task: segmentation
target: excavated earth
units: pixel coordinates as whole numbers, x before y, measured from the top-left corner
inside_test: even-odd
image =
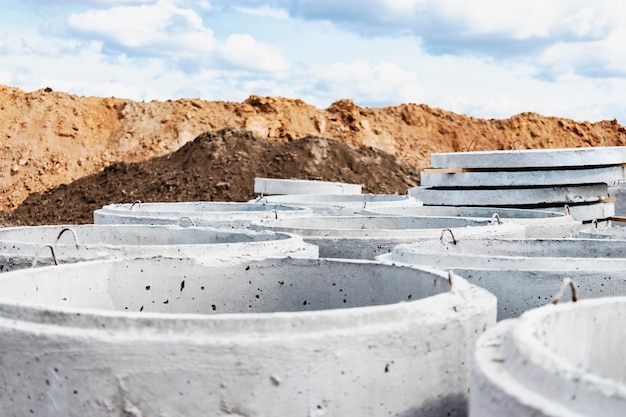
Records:
[[[252,96],[242,103],[189,99],[161,102],[138,102],[117,98],[81,97],[45,89],[29,92],[0,84],[0,225],[92,222],[92,210],[105,204],[134,201],[185,201],[190,200],[245,201],[253,197],[253,179],[257,176],[351,182],[364,184],[364,192],[385,193],[402,193],[419,182],[418,171],[429,166],[430,154],[436,152],[522,148],[529,149],[626,145],[626,128],[614,120],[594,123],[524,113],[502,120],[472,118],[419,104],[406,104],[382,108],[362,108],[347,100],[339,100],[326,109],[320,109],[295,99]]]

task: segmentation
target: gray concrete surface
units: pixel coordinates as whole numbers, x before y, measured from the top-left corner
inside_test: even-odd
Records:
[[[608,198],[608,186],[604,184],[586,184],[588,185],[570,186],[490,189],[435,189],[421,186],[409,188],[408,195],[422,201],[424,205],[447,206],[518,206],[584,203],[598,202]]]
[[[284,233],[222,230],[192,227],[135,225],[59,225],[57,226],[35,226],[0,228],[0,272],[29,267],[34,261],[39,265],[48,265],[53,263],[53,252],[58,263],[68,263],[96,259],[119,258],[148,258],[157,256],[178,258],[192,258],[199,262],[207,264],[235,262],[272,256],[317,257],[318,247],[305,243],[301,237]]]
[[[381,265],[375,262],[301,259],[277,259],[219,267],[198,265],[192,261],[156,258],[89,262],[0,274],[0,332],[2,387],[0,391],[0,414],[7,416],[23,414],[77,416],[224,416],[228,415],[287,416],[335,415],[466,416],[467,409],[469,363],[477,337],[495,323],[496,297],[452,274],[407,267]]]
[[[623,346],[626,339],[625,327],[616,323],[616,318],[626,316],[626,297],[616,297],[545,306],[528,312],[518,319],[500,322],[479,339],[472,367],[471,384],[470,417],[497,417],[504,416],[533,417],[618,417],[623,416],[626,409],[626,363]]]
[[[619,165],[626,163],[626,147],[599,147],[591,148],[540,149],[501,151],[461,152],[453,153],[431,153],[431,168],[484,168],[489,169],[496,168],[513,169],[546,168],[583,167]]]
[[[302,194],[329,194],[342,195],[361,194],[363,185],[338,182],[334,182],[311,180],[283,179],[265,178],[257,177],[254,181],[254,192],[258,194],[267,195]]]

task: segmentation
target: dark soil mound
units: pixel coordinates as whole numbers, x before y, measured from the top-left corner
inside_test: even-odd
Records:
[[[93,211],[107,204],[137,201],[147,202],[204,201],[247,201],[255,197],[253,190],[255,177],[335,181],[362,184],[364,193],[405,194],[407,189],[418,184],[419,180],[417,169],[392,155],[370,148],[353,149],[343,142],[319,137],[310,137],[288,142],[279,142],[257,138],[249,131],[238,129],[225,129],[202,134],[174,153],[139,163],[116,163],[96,174],[82,178],[68,185],[61,185],[42,194],[32,194],[13,212],[4,214],[6,224],[27,225],[93,223]]]

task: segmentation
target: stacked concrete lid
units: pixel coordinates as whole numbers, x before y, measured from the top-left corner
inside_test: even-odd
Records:
[[[525,311],[545,304],[557,290],[563,277],[571,277],[578,283],[581,295],[587,298],[626,295],[626,245],[604,240],[589,239],[456,239],[448,235],[441,239],[396,246],[390,254],[379,256],[379,260],[391,263],[404,263],[436,267],[451,270],[463,276],[471,282],[492,292],[498,299],[498,318],[503,319],[518,316]]]
[[[252,220],[271,218],[309,217],[311,213],[310,209],[282,205],[258,203],[195,202],[146,203],[137,202],[133,203],[107,205],[94,212],[94,224],[133,224],[166,225],[176,224],[215,227],[246,228]]]
[[[179,258],[192,258],[199,262],[207,264],[237,262],[247,259],[256,259],[271,256],[318,257],[318,248],[303,241],[301,237],[284,233],[223,230],[193,227],[134,225],[69,225],[64,226],[41,226],[0,228],[0,272],[27,267],[35,264],[68,263],[88,260],[126,257],[133,258],[148,258],[157,256]]]
[[[345,195],[323,194],[289,194],[291,195],[269,196],[263,196],[251,201],[256,202],[263,202],[269,204],[282,204],[292,206],[305,207],[311,209],[314,215],[352,215],[359,214],[366,209],[371,209],[393,207],[417,207],[422,206],[421,202],[407,195],[385,194],[351,194]]]
[[[377,256],[391,251],[396,245],[439,237],[445,229],[452,229],[454,234],[460,237],[525,237],[526,226],[518,224],[507,224],[486,218],[475,218],[435,216],[362,216],[315,216],[310,218],[272,219],[252,222],[250,227],[257,230],[269,230],[295,234],[303,236],[305,242],[313,244],[320,247],[320,257],[360,259],[373,259]]]
[[[338,182],[334,182],[311,180],[283,179],[265,178],[257,177],[254,181],[254,192],[263,195],[291,195],[314,194],[344,195],[361,194],[363,185]]]
[[[617,322],[626,314],[626,297],[589,300],[561,305],[548,305],[526,313],[519,319],[503,321],[479,338],[472,368],[471,382],[470,417],[498,417],[502,416],[537,417],[568,417],[573,416],[614,417],[623,416],[626,409],[626,363],[623,346],[626,341],[626,327]]]
[[[0,338],[3,346],[0,367],[5,388],[0,393],[0,415],[22,415],[24,410],[33,410],[33,415],[48,415],[51,409],[68,416],[153,415],[255,415],[278,416],[333,415],[431,415],[466,416],[467,410],[469,363],[477,337],[495,323],[496,298],[457,276],[420,268],[395,266],[363,261],[280,258],[235,265],[207,266],[188,260],[157,258],[87,262],[0,274]]]
[[[585,221],[608,218],[614,214],[614,205],[609,198],[608,185],[624,179],[624,165],[626,161],[626,148],[622,147],[495,151],[431,154],[432,169],[422,172],[422,186],[410,189],[409,194],[423,201],[425,205],[514,206],[558,208],[568,205],[574,218]]]

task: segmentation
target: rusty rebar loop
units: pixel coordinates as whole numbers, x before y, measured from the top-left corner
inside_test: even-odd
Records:
[[[452,243],[455,245],[457,244],[457,241],[451,229],[449,228],[443,228],[440,236],[440,240],[443,244],[443,240],[445,233],[445,232],[449,232],[450,235],[452,239]]]
[[[363,201],[362,209],[365,210],[367,205],[367,201]]]
[[[598,220],[596,219],[595,218],[592,222],[592,224],[596,227],[594,228],[598,229]]]
[[[178,219],[178,225],[182,227],[184,227],[181,221],[186,219],[187,220],[188,220],[192,227],[196,227],[196,223],[195,222],[191,217],[187,216],[183,216]]]
[[[64,227],[58,234],[54,243],[54,244],[58,243],[63,234],[67,232],[71,233],[73,237],[75,245],[78,250],[79,246],[79,241],[76,232],[72,229],[68,227]]]
[[[557,293],[554,297],[552,301],[554,305],[558,304],[566,288],[569,286],[571,290],[571,297],[572,302],[578,302],[578,294],[576,285],[572,278],[568,277],[563,279],[559,289]]]
[[[275,220],[278,220],[278,211],[276,209],[272,209],[271,212],[272,213],[274,213]]]
[[[502,223],[502,222],[498,213],[495,213],[492,215],[491,224],[496,224],[501,225]]]
[[[136,205],[138,205],[138,209],[141,210],[141,206],[142,202],[139,200],[135,200],[131,205],[129,209],[130,212],[134,207]]]
[[[255,201],[255,203],[259,203],[261,200],[265,200],[266,201],[262,204],[267,204],[269,202],[267,198],[262,195],[258,197]]]
[[[477,139],[475,139],[471,141],[467,148],[467,152],[473,152],[477,144]]]
[[[41,252],[46,247],[50,249],[54,265],[58,265],[58,261],[55,252],[54,248],[52,244],[46,244],[41,247],[35,254],[35,255],[31,264],[31,268],[34,268],[37,264],[38,259]]]
[[[521,150],[522,144],[521,140],[519,139],[516,140],[512,142],[511,143],[511,150]],[[515,149],[515,144],[517,144],[517,149]]]
[[[565,213],[566,215],[571,216],[571,213],[570,206],[566,204],[564,206]]]
[[[448,281],[450,288],[451,290],[453,286],[452,272],[450,271],[448,271]]]

